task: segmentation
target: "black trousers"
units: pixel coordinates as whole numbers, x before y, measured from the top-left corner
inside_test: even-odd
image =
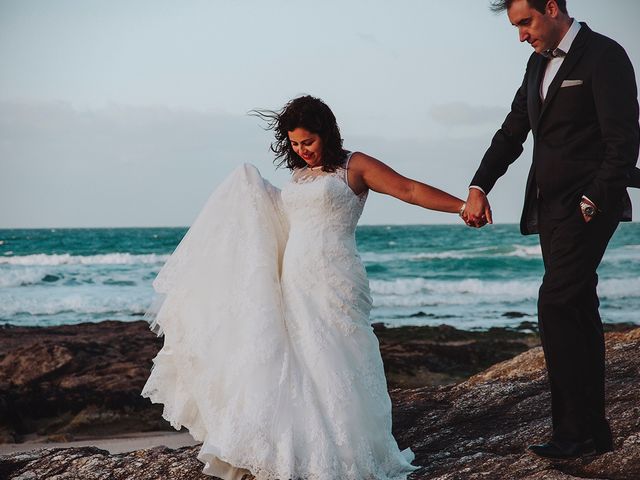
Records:
[[[539,205],[539,232],[545,271],[543,281],[539,291],[538,310],[539,328],[547,367],[551,393],[552,407],[553,440],[582,441],[593,437],[597,447],[604,448],[611,444],[611,432],[605,414],[605,354],[603,328],[598,309],[599,303],[596,290],[598,279],[596,271],[611,237],[617,228],[621,212],[621,205],[608,212],[601,212],[588,223],[584,222],[578,205],[572,215],[559,219],[554,217],[542,199]]]

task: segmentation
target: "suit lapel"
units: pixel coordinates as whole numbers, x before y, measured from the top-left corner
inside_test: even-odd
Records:
[[[530,113],[530,122],[532,131],[535,135],[537,131],[537,126],[539,121],[541,109],[540,87],[548,61],[544,56],[538,55],[538,59],[531,74],[528,84],[528,90],[527,94],[528,100],[528,110]]]
[[[573,42],[570,49],[563,62],[554,79],[550,85],[540,112],[539,122],[558,91],[562,83],[573,69],[584,53],[588,38],[591,31],[586,24],[582,24],[581,28]]]

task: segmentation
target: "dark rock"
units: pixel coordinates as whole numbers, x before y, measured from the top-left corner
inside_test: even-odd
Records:
[[[112,455],[107,451],[91,447],[46,449],[0,457],[0,478],[6,479],[25,480],[53,479],[60,480],[134,480],[139,479],[152,480],[211,480],[212,478],[201,473],[202,463],[196,459],[198,447],[187,447],[174,450],[164,447],[160,447],[121,454]]]
[[[383,330],[386,330],[387,328],[384,322],[376,322],[376,323],[372,323],[372,327],[375,333],[377,333]]]
[[[396,387],[412,388],[428,385],[442,385],[456,383],[497,363],[510,358],[540,343],[538,337],[530,332],[519,332],[501,328],[494,328],[487,331],[463,331],[447,325],[434,326],[390,328],[374,330],[378,336],[388,384],[391,388]]]
[[[422,311],[415,313],[408,316],[408,318],[422,318],[435,317],[435,315],[431,313],[427,313]]]
[[[640,374],[640,328],[625,332],[607,334],[607,411],[613,427],[615,450],[604,455],[564,461],[549,461],[538,458],[526,452],[526,444],[548,438],[550,431],[549,404],[543,355],[540,348],[534,348],[510,360],[498,364],[460,384],[437,387],[429,386],[416,389],[395,389],[390,392],[394,406],[394,432],[401,448],[411,446],[416,454],[415,464],[423,466],[409,478],[429,480],[570,480],[585,479],[640,480],[640,390],[637,385]],[[198,446],[174,450],[156,448],[115,455],[93,448],[48,449],[0,457],[0,478],[15,480],[47,478],[66,479],[126,479],[139,480],[174,479],[206,479],[201,473],[202,466],[196,459]]]
[[[0,441],[19,441],[23,435],[34,433],[46,436],[59,434],[82,435],[107,435],[117,433],[146,431],[171,428],[161,419],[161,409],[139,395],[149,373],[152,360],[162,343],[149,329],[146,322],[103,322],[43,328],[4,327],[0,336]]]
[[[515,326],[515,330],[520,331],[526,331],[537,332],[538,330],[538,323],[533,321],[522,321],[516,328]]]
[[[20,441],[25,435],[36,434],[47,437],[65,435],[73,437],[110,435],[171,428],[161,417],[161,406],[153,405],[139,394],[148,376],[153,359],[163,342],[150,331],[146,322],[108,322],[40,328],[16,327],[1,327],[0,344],[0,443]],[[465,332],[450,326],[387,328],[377,323],[373,328],[379,338],[389,384],[393,387],[412,387],[447,384],[463,380],[497,362],[513,356],[536,344],[537,336],[497,328],[487,332]]]
[[[514,319],[512,318],[521,318],[529,315],[525,313],[516,311],[507,311],[502,314],[503,317]]]
[[[614,434],[615,451],[599,456],[568,461],[549,461],[538,458],[526,452],[526,445],[548,439],[550,434],[550,409],[542,349],[534,348],[512,359],[499,364],[457,385],[391,391],[394,407],[394,431],[401,447],[411,446],[417,454],[417,463],[423,466],[413,478],[446,480],[503,479],[532,480],[589,479],[640,480],[640,390],[637,386],[640,378],[640,328],[628,332],[607,334],[607,411]]]

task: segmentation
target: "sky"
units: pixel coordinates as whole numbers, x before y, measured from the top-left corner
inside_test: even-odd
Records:
[[[436,1],[432,0],[236,0],[109,0],[0,0],[0,228],[174,226],[189,226],[212,191],[235,167],[246,162],[255,164],[266,178],[279,187],[288,180],[287,170],[274,170],[269,145],[273,137],[249,111],[257,108],[278,109],[295,96],[310,94],[326,100],[338,119],[346,149],[367,152],[402,173],[462,197],[494,133],[505,117],[532,48],[520,42],[505,14],[490,13],[487,0]],[[637,73],[640,69],[640,3],[636,0],[567,0],[570,15],[620,42],[626,49]],[[496,223],[518,222],[532,149],[530,139],[522,156],[499,181],[489,197]],[[456,223],[455,215],[427,211],[380,194],[371,194],[360,224]],[[640,213],[640,192],[633,190],[632,200]]]

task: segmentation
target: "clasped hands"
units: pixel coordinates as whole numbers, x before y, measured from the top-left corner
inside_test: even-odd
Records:
[[[492,225],[492,214],[490,205],[486,195],[483,191],[475,188],[470,188],[467,199],[460,211],[460,216],[467,226],[478,228],[482,227],[488,223]],[[585,224],[593,220],[593,215],[588,215],[583,210],[582,214]],[[582,201],[596,209],[595,204],[585,197],[582,197]]]
[[[466,224],[471,227],[478,228],[482,227],[488,223],[493,224],[491,209],[489,202],[485,193],[478,189],[474,188],[470,188],[466,202],[460,212],[460,216]]]

